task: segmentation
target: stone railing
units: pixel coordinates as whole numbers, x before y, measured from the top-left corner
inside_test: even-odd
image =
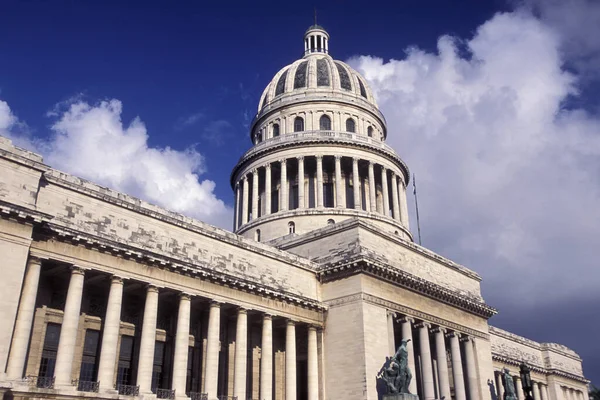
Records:
[[[296,142],[300,142],[308,140],[321,140],[325,141],[333,139],[348,142],[352,142],[366,144],[372,147],[383,150],[398,157],[392,147],[391,147],[381,140],[361,134],[348,132],[343,132],[327,130],[315,130],[309,131],[286,133],[276,137],[269,138],[255,145],[244,154],[240,159],[241,161],[266,148],[278,144],[283,144]]]

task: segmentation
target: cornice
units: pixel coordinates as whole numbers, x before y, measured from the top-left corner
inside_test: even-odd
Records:
[[[384,307],[389,310],[427,322],[429,322],[444,328],[448,328],[458,332],[489,341],[489,335],[462,325],[407,307],[387,300],[380,297],[365,293],[352,294],[354,295],[345,296],[330,300],[325,302],[330,308],[358,301],[364,301],[376,305]]]
[[[50,215],[36,210],[21,206],[15,205],[15,204],[0,200],[0,217],[7,219],[13,219],[23,223],[40,224],[45,221],[49,221],[54,217]]]
[[[82,246],[129,260],[149,266],[173,272],[187,275],[217,284],[231,287],[265,297],[282,301],[309,309],[322,311],[327,308],[319,301],[273,288],[250,280],[227,274],[220,271],[215,271],[205,262],[190,263],[185,261],[164,256],[148,250],[142,250],[117,242],[74,230],[51,223],[46,223],[43,230],[41,240],[51,238],[78,246]]]
[[[551,343],[540,343],[501,329],[490,325],[490,334],[501,337],[506,339],[532,348],[538,351],[551,351],[580,362],[582,361],[580,356],[572,350],[565,346]],[[564,350],[563,348],[567,349],[568,351]]]
[[[372,260],[367,256],[360,254],[349,260],[331,265],[331,264],[321,267],[318,272],[318,278],[323,283],[329,282],[344,278],[361,273],[367,274],[392,283],[412,291],[466,311],[475,315],[488,319],[497,313],[497,310],[489,306],[483,302],[452,291],[439,285],[413,275],[394,267],[377,262]]]

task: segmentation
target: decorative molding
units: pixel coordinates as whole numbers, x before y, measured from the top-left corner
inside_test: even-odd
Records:
[[[482,301],[478,301],[470,298],[462,294],[454,292],[444,287],[408,273],[397,268],[374,261],[367,256],[360,254],[353,259],[332,265],[327,265],[321,268],[318,272],[318,278],[323,283],[342,279],[355,274],[364,273],[395,284],[415,292],[464,310],[487,319],[496,314],[497,310],[489,306]]]
[[[17,221],[22,223],[39,224],[52,220],[53,216],[36,210],[21,206],[10,203],[0,199],[0,218],[17,220]]]
[[[538,373],[546,375],[555,375],[580,382],[586,384],[588,384],[590,381],[583,377],[554,368],[546,368],[535,365],[528,363],[531,370]],[[523,361],[509,357],[492,352],[492,360],[508,365],[519,367],[522,362]]]

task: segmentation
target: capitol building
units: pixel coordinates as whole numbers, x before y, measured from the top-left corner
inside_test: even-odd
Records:
[[[3,294],[0,299],[0,393],[4,399],[65,399],[320,400],[379,400],[385,391],[380,372],[403,338],[408,339],[409,365],[414,374],[410,389],[422,400],[499,400],[504,395],[499,373],[505,367],[514,375],[519,400],[526,400],[519,381],[519,366],[523,361],[530,365],[534,400],[588,400],[588,380],[584,377],[581,358],[572,350],[557,343],[539,343],[489,325],[488,320],[498,312],[480,294],[481,275],[415,243],[410,230],[406,191],[410,176],[409,167],[387,143],[388,126],[365,79],[348,65],[330,57],[330,36],[321,26],[312,25],[303,36],[304,57],[279,70],[262,93],[249,133],[252,145],[230,173],[234,200],[233,233],[176,213],[57,170],[43,162],[42,156],[14,146],[9,139],[0,138],[0,247]]]

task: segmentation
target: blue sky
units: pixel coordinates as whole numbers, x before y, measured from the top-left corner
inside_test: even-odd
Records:
[[[335,1],[310,3],[259,2],[9,1],[2,3],[0,21],[0,134],[44,154],[45,160],[53,166],[221,226],[230,227],[232,195],[228,175],[242,153],[249,148],[248,125],[254,115],[261,91],[280,68],[301,56],[303,31],[313,22],[313,4],[318,11],[318,20],[331,34],[330,52],[334,58],[348,61],[367,78],[388,121],[388,140],[418,176],[424,245],[482,274],[482,290],[487,302],[501,310],[491,323],[535,340],[564,343],[583,356],[586,376],[600,384],[600,353],[597,343],[600,273],[595,262],[600,240],[600,90],[600,3],[590,0],[456,1],[422,1],[372,2]]]

